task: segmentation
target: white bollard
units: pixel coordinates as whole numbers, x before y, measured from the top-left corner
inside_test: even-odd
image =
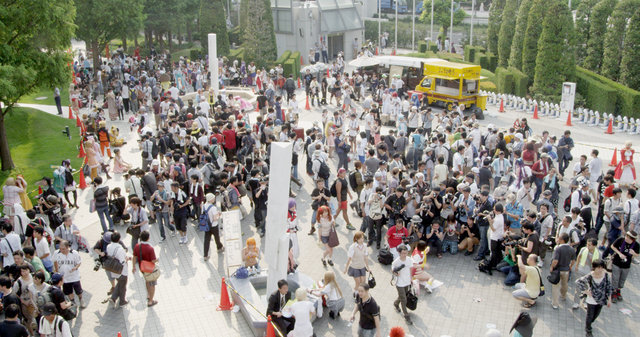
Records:
[[[600,117],[600,113],[597,111],[596,112],[595,110],[594,115],[591,125],[590,123],[590,126],[597,126],[599,122]]]
[[[616,118],[617,121],[616,128],[619,132],[620,131],[623,129],[623,120],[622,116],[618,115]]]
[[[623,124],[621,129],[619,130],[623,132],[628,132],[629,120],[627,116],[624,116],[622,120],[622,122]]]
[[[584,123],[584,118],[583,109],[580,107],[579,106],[576,110],[576,111],[578,115],[578,119],[577,117],[578,123]]]
[[[600,127],[606,127],[609,121],[609,114],[607,114],[606,112],[602,114],[602,117],[600,123]]]

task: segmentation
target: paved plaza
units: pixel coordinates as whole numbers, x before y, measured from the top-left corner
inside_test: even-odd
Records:
[[[80,312],[72,327],[75,336],[117,336],[119,331],[124,336],[253,336],[241,313],[215,311],[220,299],[221,279],[224,275],[224,256],[213,251],[210,261],[204,262],[202,258],[203,234],[190,225],[188,229],[188,245],[179,245],[176,237],[168,237],[166,243],[159,243],[160,236],[156,225],[152,225],[151,241],[159,257],[162,275],[158,281],[156,296],[159,304],[149,309],[146,305],[144,281],[140,273],[129,275],[127,297],[130,302],[126,307],[115,309],[104,302],[109,285],[104,270],[93,271],[93,259],[84,253],[81,269],[82,283],[89,300],[88,307]],[[479,272],[473,259],[460,253],[454,256],[447,254],[441,259],[429,257],[430,273],[445,284],[431,294],[421,293],[417,310],[411,313],[414,324],[407,330],[415,336],[483,336],[489,325],[495,326],[505,337],[521,309],[520,302],[512,298],[510,287],[503,286],[504,277],[497,272],[492,277]],[[338,232],[341,244],[334,251],[335,266],[323,268],[320,259],[322,249],[319,245],[317,236],[307,236],[312,211],[304,205],[309,205],[312,180],[304,172],[304,165],[300,165],[300,171],[304,185],[299,191],[297,185],[292,189],[298,196],[298,213],[301,229],[298,237],[302,248],[298,269],[314,279],[320,279],[327,268],[334,271],[345,295],[346,307],[340,319],[332,320],[325,316],[315,321],[314,328],[317,336],[356,336],[357,322],[350,327],[347,323],[354,305],[349,294],[354,281],[343,272],[353,231],[346,230],[342,219],[338,220]],[[605,309],[594,325],[594,336],[637,336],[640,329],[640,281],[638,267],[633,265],[623,293],[625,300]],[[539,318],[534,331],[534,336],[584,336],[585,310],[571,310],[573,286],[570,287],[569,298],[557,311],[551,308],[551,286],[547,283],[547,293],[530,312]],[[396,295],[395,287],[389,284],[391,277],[389,266],[382,266],[376,261],[377,250],[369,248],[372,270],[378,285],[370,292],[381,307],[382,336],[387,336],[390,327],[398,325],[406,327],[404,319],[391,307]],[[611,161],[612,147],[619,146],[630,136],[640,144],[640,137],[623,134],[604,135],[603,130],[574,123],[571,129],[577,145],[573,152],[575,158],[588,153],[593,146],[598,146],[604,163]],[[70,211],[85,237],[93,245],[100,235],[98,216],[88,212],[92,193],[90,188],[79,193],[80,209]],[[130,133],[126,121],[109,122],[119,127],[127,143],[121,150],[124,159],[137,167],[141,162],[135,135]],[[543,128],[558,136],[564,129],[564,122],[543,118],[529,123],[537,135]],[[506,112],[480,121],[483,127],[490,123],[500,127],[510,126],[516,117],[523,117],[524,113]],[[242,222],[243,239],[254,236],[261,248],[263,240],[256,233],[253,226],[253,215],[249,214]],[[320,120],[320,109],[301,112],[301,125],[306,128],[315,120]],[[125,186],[121,174],[106,182],[112,188]],[[357,228],[362,220],[350,212],[351,220]],[[542,278],[547,276],[551,253],[548,254]],[[299,93],[300,106],[304,107],[304,94]],[[631,310],[630,317],[619,311],[624,308]],[[127,236],[124,240],[129,245],[131,239]],[[40,107],[47,111],[56,107]],[[125,227],[117,227],[123,233]]]

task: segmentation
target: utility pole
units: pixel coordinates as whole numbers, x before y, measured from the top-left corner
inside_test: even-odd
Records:
[[[476,1],[474,0],[472,0],[472,14],[470,28],[470,36],[469,45],[473,45],[473,28],[475,16],[475,7]]]
[[[397,50],[397,40],[398,22],[398,0],[396,0],[394,1],[395,7],[395,30],[394,35],[395,33],[394,40],[394,47],[393,54],[395,54]]]
[[[378,46],[380,55],[382,55],[381,36],[381,0],[378,0]]]
[[[415,45],[415,0],[413,0],[412,15],[412,51],[414,51]]]
[[[430,30],[430,34],[431,42],[434,43],[435,43],[435,41],[433,37],[433,31],[434,13],[434,4],[435,0],[431,0],[431,11]]]
[[[449,46],[449,50],[447,51],[451,52],[453,44],[453,38],[452,40],[453,30],[453,23],[454,5],[454,0],[451,0],[451,8],[450,23]]]

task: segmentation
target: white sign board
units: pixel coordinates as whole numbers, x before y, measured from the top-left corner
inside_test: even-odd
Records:
[[[571,112],[574,110],[574,106],[576,90],[576,83],[570,82],[564,82],[562,88],[562,93],[560,105],[560,108],[563,114],[566,112]]]
[[[224,241],[227,275],[230,276],[238,267],[242,266],[242,252],[243,244],[242,239],[240,210],[233,210],[222,213],[222,221],[224,225]]]

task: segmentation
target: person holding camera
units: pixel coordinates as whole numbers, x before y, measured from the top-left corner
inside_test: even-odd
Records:
[[[369,244],[370,246],[375,239],[377,249],[380,249],[380,245],[382,238],[383,213],[384,206],[383,195],[383,191],[382,187],[375,187],[375,192],[371,194],[366,201],[369,220],[368,219],[369,233]]]
[[[413,262],[408,256],[408,249],[402,244],[398,249],[399,257],[394,260],[391,266],[391,268],[396,279],[396,283],[395,286],[398,293],[398,297],[393,304],[396,311],[400,314],[401,308],[407,324],[412,325],[413,324],[406,307],[407,299],[407,293],[411,284],[411,269]]]
[[[474,259],[474,261],[479,261],[484,259],[489,250],[487,238],[487,234],[489,227],[489,215],[492,209],[492,205],[488,199],[489,195],[488,191],[482,191],[480,194],[479,200],[474,210],[475,215],[477,219],[475,221],[478,227],[480,235],[479,240],[480,247],[477,255]]]
[[[189,212],[189,207],[191,200],[184,191],[180,188],[180,184],[177,182],[173,182],[171,186],[172,192],[172,197],[171,201],[170,208],[173,212],[173,220],[176,227],[180,234],[179,244],[187,244],[187,236],[186,232],[187,228],[187,219]]]
[[[502,259],[502,251],[501,246],[504,238],[505,232],[505,221],[504,208],[502,204],[495,204],[493,213],[488,218],[489,226],[491,230],[490,237],[490,244],[491,252],[490,259],[487,272],[490,276],[492,274],[492,270]]]
[[[399,255],[399,247],[406,247],[405,239],[407,239],[411,233],[404,226],[404,220],[401,218],[397,218],[395,221],[395,226],[390,227],[386,234],[388,246],[390,251],[395,259],[397,259]]]
[[[403,214],[407,206],[406,200],[404,196],[405,189],[402,187],[398,187],[386,200],[384,206],[387,212],[389,219],[389,227],[396,223],[396,219],[403,220]]]
[[[434,252],[438,258],[442,258],[442,248],[443,242],[445,235],[443,229],[438,221],[435,221],[428,227],[426,236],[427,242],[430,247],[430,251]]]
[[[311,228],[308,235],[313,235],[316,230],[315,226],[318,209],[323,206],[327,206],[331,196],[329,189],[325,187],[325,180],[319,177],[316,181],[316,188],[312,191],[311,196],[312,202],[311,206],[313,210],[311,221]]]
[[[164,182],[160,181],[157,185],[157,190],[151,195],[150,201],[152,205],[158,221],[159,228],[161,237],[160,244],[166,240],[165,231],[164,227],[166,226],[171,232],[171,236],[175,236],[175,227],[170,223],[169,210],[170,201],[171,199],[169,193],[165,190],[165,186]]]
[[[147,212],[142,206],[142,200],[137,197],[132,197],[129,202],[130,206],[124,210],[123,215],[130,214],[131,216],[131,224],[127,229],[127,233],[131,235],[131,247],[134,247],[138,242],[141,231],[148,231],[150,226]]]
[[[479,239],[480,235],[478,227],[475,223],[474,218],[468,215],[466,223],[462,224],[459,237],[458,250],[466,250],[464,254],[466,256],[472,255],[474,250],[475,245],[479,245]]]

